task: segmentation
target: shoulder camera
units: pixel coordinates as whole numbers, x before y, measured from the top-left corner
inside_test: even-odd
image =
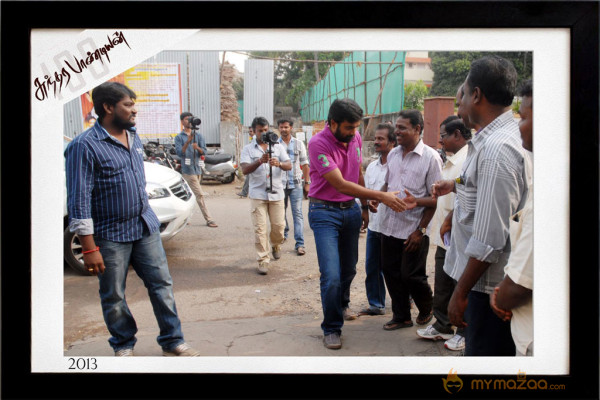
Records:
[[[189,116],[191,117],[188,117],[188,121],[190,122],[192,130],[193,129],[197,129],[201,123],[201,119],[197,117],[193,116]]]
[[[269,131],[264,133],[263,133],[261,137],[261,141],[264,143],[271,144],[277,144],[279,139],[278,135],[274,132],[273,131]]]

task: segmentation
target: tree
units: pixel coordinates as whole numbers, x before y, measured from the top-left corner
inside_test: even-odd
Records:
[[[325,75],[334,62],[342,60],[345,56],[345,52],[261,52],[255,51],[250,53],[251,57],[261,58],[274,59],[275,69],[274,73],[275,77],[274,88],[274,104],[281,106],[291,106],[296,113],[299,110],[302,97],[307,90],[317,83],[317,76],[321,77]],[[332,61],[332,63],[324,63],[315,61]]]
[[[463,83],[467,76],[472,62],[486,55],[494,54],[505,58],[509,60],[513,63],[518,74],[518,86],[524,81],[532,77],[532,52],[431,52],[432,68],[434,75],[431,94],[435,96],[450,96],[454,97],[459,86]]]
[[[419,82],[412,82],[405,85],[404,92],[404,109],[411,109],[424,110],[424,99],[428,96],[429,90],[422,80],[417,81]]]

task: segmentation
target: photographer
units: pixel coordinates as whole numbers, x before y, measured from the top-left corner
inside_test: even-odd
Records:
[[[281,146],[277,144],[278,138],[276,134],[269,131],[269,122],[263,117],[256,117],[252,122],[252,128],[255,134],[255,140],[243,148],[240,159],[243,174],[249,179],[249,195],[251,202],[251,216],[255,232],[255,246],[257,253],[258,273],[264,275],[268,274],[269,260],[269,238],[274,260],[279,259],[284,236],[285,221],[283,184],[282,179],[282,172],[291,170],[291,163],[286,151]],[[267,218],[270,222],[271,226],[270,237],[268,235]]]
[[[212,220],[204,201],[204,193],[200,184],[202,169],[200,165],[202,155],[206,154],[206,145],[203,136],[194,130],[200,125],[200,119],[195,117],[189,112],[185,112],[180,115],[181,123],[183,127],[182,132],[175,137],[175,146],[177,155],[181,158],[182,170],[181,168],[182,175],[190,187],[195,196],[203,216],[207,223],[207,226],[215,228],[219,226]],[[197,123],[194,126],[192,120]],[[195,132],[192,135],[192,127]]]

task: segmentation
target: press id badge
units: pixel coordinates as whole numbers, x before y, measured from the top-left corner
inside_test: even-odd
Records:
[[[184,160],[184,164],[188,166],[192,165],[191,164],[191,159],[187,158],[185,159]]]
[[[202,168],[204,168],[205,164],[205,162],[203,160],[199,159],[198,162],[198,166]]]

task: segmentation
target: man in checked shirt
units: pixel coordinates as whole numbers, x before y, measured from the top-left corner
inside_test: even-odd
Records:
[[[515,346],[511,335],[510,324],[498,318],[490,307],[490,295],[504,277],[504,269],[511,251],[509,232],[510,217],[522,208],[527,198],[527,182],[524,164],[524,153],[518,126],[514,119],[511,107],[516,89],[517,74],[512,62],[493,54],[474,61],[463,85],[463,94],[458,111],[459,115],[467,115],[471,125],[482,127],[469,143],[467,157],[462,168],[461,175],[455,179],[436,182],[433,188],[433,196],[441,196],[453,191],[457,193],[452,222],[451,242],[445,258],[444,271],[458,282],[448,305],[448,314],[451,323],[458,327],[465,327],[466,344],[465,356],[515,356]]]
[[[386,330],[394,330],[413,326],[410,310],[409,294],[420,312],[415,321],[419,325],[427,325],[432,319],[432,291],[427,280],[426,263],[429,246],[429,239],[427,228],[436,210],[437,201],[430,196],[433,183],[441,179],[442,163],[441,157],[437,151],[423,143],[421,136],[424,125],[423,116],[419,110],[401,110],[395,124],[395,132],[399,145],[389,152],[387,159],[388,169],[382,191],[400,191],[405,201],[412,205],[406,210],[399,213],[392,212],[387,206],[378,206],[381,237],[381,263],[385,281],[391,298],[392,319],[382,326]]]
[[[157,341],[162,348],[164,356],[198,356],[199,352],[185,343],[175,303],[171,278],[160,236],[158,219],[149,205],[144,170],[141,141],[135,132],[137,110],[135,106],[136,95],[131,89],[117,82],[105,82],[94,89],[92,94],[94,106],[98,119],[94,125],[76,137],[65,150],[67,183],[67,200],[71,232],[76,232],[82,244],[84,263],[90,273],[98,276],[100,297],[105,322],[111,335],[109,343],[117,356],[133,356],[133,349],[136,342],[137,325],[125,300],[126,277],[130,263],[146,285],[160,331]]]

